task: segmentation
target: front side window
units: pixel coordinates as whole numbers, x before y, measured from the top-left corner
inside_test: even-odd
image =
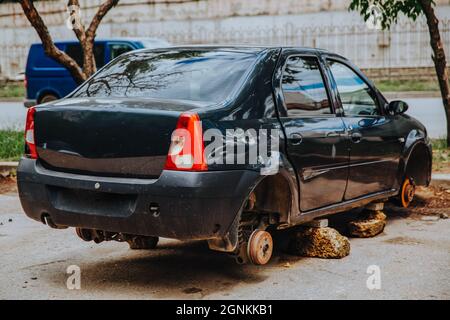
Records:
[[[111,60],[112,60],[121,55],[124,53],[128,52],[133,50],[133,46],[132,48],[129,44],[111,44],[110,46],[110,50]]]
[[[345,115],[350,116],[360,116],[375,115],[379,114],[377,100],[375,94],[359,75],[354,72],[351,68],[337,61],[328,61],[331,72],[335,80],[344,112]]]
[[[144,98],[182,100],[205,102],[222,102],[227,98],[243,76],[257,58],[256,53],[212,50],[184,50],[174,49],[162,52],[146,51],[140,51],[122,56],[97,73],[88,81],[84,83],[72,97],[140,97]]]
[[[83,67],[83,53],[80,44],[68,44],[66,47],[66,52],[69,56],[75,60],[80,67]],[[104,66],[105,48],[104,44],[96,44],[98,43],[94,44],[94,57],[96,64],[97,69],[98,69]]]
[[[327,114],[331,113],[329,100],[317,58],[311,57],[303,57],[295,56],[288,59],[283,73],[282,82],[282,89],[289,117],[302,116],[311,116]]]

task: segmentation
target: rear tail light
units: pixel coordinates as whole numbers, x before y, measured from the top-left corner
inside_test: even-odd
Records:
[[[194,113],[183,113],[179,117],[175,131],[172,133],[171,142],[164,169],[169,170],[192,171],[207,171],[207,164],[204,155],[204,147],[202,126],[198,115]]]
[[[38,156],[37,153],[35,142],[34,129],[34,121],[35,111],[36,113],[35,107],[30,107],[27,112],[25,131],[26,152],[25,150],[25,152],[27,156],[33,159],[37,159]]]

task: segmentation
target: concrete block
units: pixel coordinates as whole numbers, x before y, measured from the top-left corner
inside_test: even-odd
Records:
[[[370,203],[367,205],[365,207],[366,210],[375,211],[382,211],[384,208],[384,202],[372,202],[374,203]]]
[[[304,224],[302,224],[302,226],[306,226],[310,227],[321,228],[328,227],[328,219],[317,219],[308,222]]]

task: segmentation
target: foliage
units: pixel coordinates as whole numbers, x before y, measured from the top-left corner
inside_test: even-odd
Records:
[[[371,9],[373,4],[380,9],[381,17],[381,25],[383,29],[389,29],[392,23],[396,23],[401,12],[410,19],[415,20],[423,13],[423,10],[420,1],[414,0],[352,0],[348,10],[355,11],[359,11],[364,20],[367,21],[370,17],[372,13]],[[432,4],[434,5],[434,0],[427,0]]]
[[[0,130],[0,161],[15,161],[19,160],[24,151],[24,135],[23,131],[7,130]]]

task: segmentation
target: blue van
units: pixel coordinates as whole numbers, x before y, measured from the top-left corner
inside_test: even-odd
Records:
[[[23,104],[27,107],[59,99],[65,96],[74,90],[77,86],[68,70],[63,66],[52,59],[46,56],[43,47],[41,43],[36,43],[31,46],[28,56],[25,74],[26,98]],[[94,53],[97,70],[116,57],[126,52],[137,49],[166,47],[170,44],[164,40],[151,38],[139,38],[135,39],[127,38],[112,39],[96,40],[94,46]],[[67,41],[55,42],[55,45],[70,56],[82,67],[82,51],[79,42],[75,41]]]

